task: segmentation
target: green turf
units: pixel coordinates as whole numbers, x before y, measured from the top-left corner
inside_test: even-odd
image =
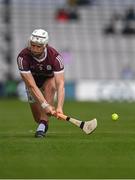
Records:
[[[50,127],[46,139],[37,139],[33,138],[36,127],[36,123],[33,121],[28,104],[15,100],[0,100],[0,178],[28,178],[26,179],[35,178],[71,179],[69,178],[78,179],[92,179],[96,178],[100,179],[131,178],[135,178],[135,108],[135,103],[109,103],[103,102],[99,103],[81,102],[65,102],[64,110],[68,115],[85,120],[89,120],[95,117],[98,119],[98,127],[94,133],[90,135],[86,135],[78,128],[67,122],[55,120],[53,117],[50,121]],[[111,114],[114,112],[118,113],[120,117],[116,122],[111,120]]]

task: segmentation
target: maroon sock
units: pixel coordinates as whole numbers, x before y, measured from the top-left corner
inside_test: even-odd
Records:
[[[39,123],[40,125],[41,123],[45,125],[45,126],[48,125],[48,122],[44,120],[40,120]]]

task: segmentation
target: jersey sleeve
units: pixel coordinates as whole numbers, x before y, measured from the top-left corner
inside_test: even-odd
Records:
[[[29,62],[26,56],[20,54],[19,56],[18,54],[17,61],[18,68],[21,73],[25,73],[30,72],[30,67]]]
[[[54,61],[54,73],[64,72],[64,68],[63,57],[59,54],[57,54]]]

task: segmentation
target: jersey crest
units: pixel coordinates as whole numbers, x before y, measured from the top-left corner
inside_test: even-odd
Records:
[[[52,70],[52,66],[51,65],[47,65],[47,70]]]

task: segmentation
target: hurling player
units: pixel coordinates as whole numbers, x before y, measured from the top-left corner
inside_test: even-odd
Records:
[[[35,29],[32,33],[29,39],[28,45],[29,46],[23,49],[22,49],[17,58],[17,62],[18,66],[22,79],[25,83],[27,95],[28,95],[28,99],[33,117],[38,124],[37,131],[36,129],[35,137],[44,137],[48,129],[49,116],[54,115],[58,115],[58,113],[63,113],[64,93],[65,95],[64,86],[64,68],[62,56],[52,47],[48,45],[48,41],[49,39],[48,34],[49,33],[42,29]],[[54,105],[54,99],[55,93],[57,98],[56,105]]]

